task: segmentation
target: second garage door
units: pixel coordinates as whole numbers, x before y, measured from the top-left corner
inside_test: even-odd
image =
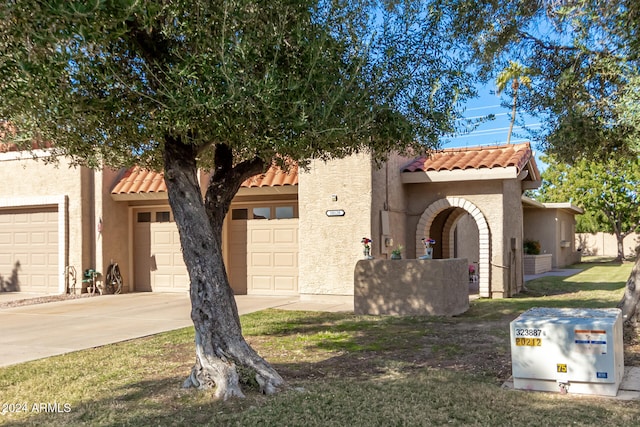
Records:
[[[2,291],[14,291],[48,293],[59,293],[58,232],[58,216],[57,207],[40,207],[30,209],[0,210],[0,286]]]
[[[274,205],[265,207],[232,208],[229,232],[229,250],[228,263],[231,284],[236,292],[257,295],[298,295],[298,221],[295,205]]]
[[[188,274],[183,259],[177,226],[167,209],[144,209],[134,212],[135,230],[134,244],[135,262],[135,281],[134,286],[136,291],[177,292],[187,291],[189,287]]]

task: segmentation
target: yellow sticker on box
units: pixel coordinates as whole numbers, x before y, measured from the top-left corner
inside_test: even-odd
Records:
[[[538,346],[542,346],[542,339],[540,338],[515,338],[515,342],[516,346],[531,346],[535,347]]]

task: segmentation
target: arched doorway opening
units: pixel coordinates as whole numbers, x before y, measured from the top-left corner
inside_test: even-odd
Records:
[[[456,248],[456,234],[457,226],[468,213],[469,221],[474,222],[477,229],[477,258],[478,292],[481,297],[490,297],[490,231],[486,219],[478,207],[464,198],[456,197],[448,197],[436,201],[426,208],[418,223],[416,233],[416,253],[418,257],[424,253],[423,237],[430,237],[436,240],[436,244],[434,248],[434,258],[451,258],[470,253],[462,248]],[[470,259],[471,264],[477,260]]]

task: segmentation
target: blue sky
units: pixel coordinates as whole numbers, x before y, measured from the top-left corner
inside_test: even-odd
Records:
[[[512,100],[504,93],[499,96],[495,95],[495,86],[492,82],[478,88],[479,97],[467,102],[464,117],[469,118],[479,118],[492,114],[496,116],[494,120],[483,123],[470,133],[448,138],[450,140],[443,144],[443,148],[466,147],[506,144],[510,122],[511,109],[509,105]],[[518,112],[518,116],[510,143],[519,143],[529,141],[527,131],[522,129],[522,120],[526,127],[536,130],[541,126],[539,119]],[[532,143],[538,167],[542,171],[545,166],[539,157],[541,153]]]

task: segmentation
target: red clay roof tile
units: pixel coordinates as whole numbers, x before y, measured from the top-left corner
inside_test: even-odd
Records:
[[[291,185],[298,185],[298,166],[295,165],[290,166],[288,171],[284,171],[279,168],[274,166],[261,175],[257,175],[246,180],[242,183],[242,187],[252,188],[253,187],[269,187]]]
[[[422,171],[426,172],[433,171],[479,169],[487,168],[487,169],[511,167],[515,167],[519,173],[531,158],[533,154],[529,143],[495,146],[476,147],[460,148],[452,148],[432,153],[428,156],[423,156],[413,160],[402,168],[402,172],[409,172]]]
[[[151,171],[135,166],[125,171],[123,175],[119,177],[110,194],[162,193],[160,192],[167,192],[166,186],[162,172]],[[255,176],[244,181],[241,186],[249,188],[254,187],[269,187],[291,185],[298,185],[298,167],[294,164],[287,173],[276,167],[272,167],[263,174]]]
[[[118,180],[111,192],[113,194],[130,194],[141,193],[166,192],[167,190],[162,173],[143,169],[137,166],[135,166],[125,171],[125,172]]]

